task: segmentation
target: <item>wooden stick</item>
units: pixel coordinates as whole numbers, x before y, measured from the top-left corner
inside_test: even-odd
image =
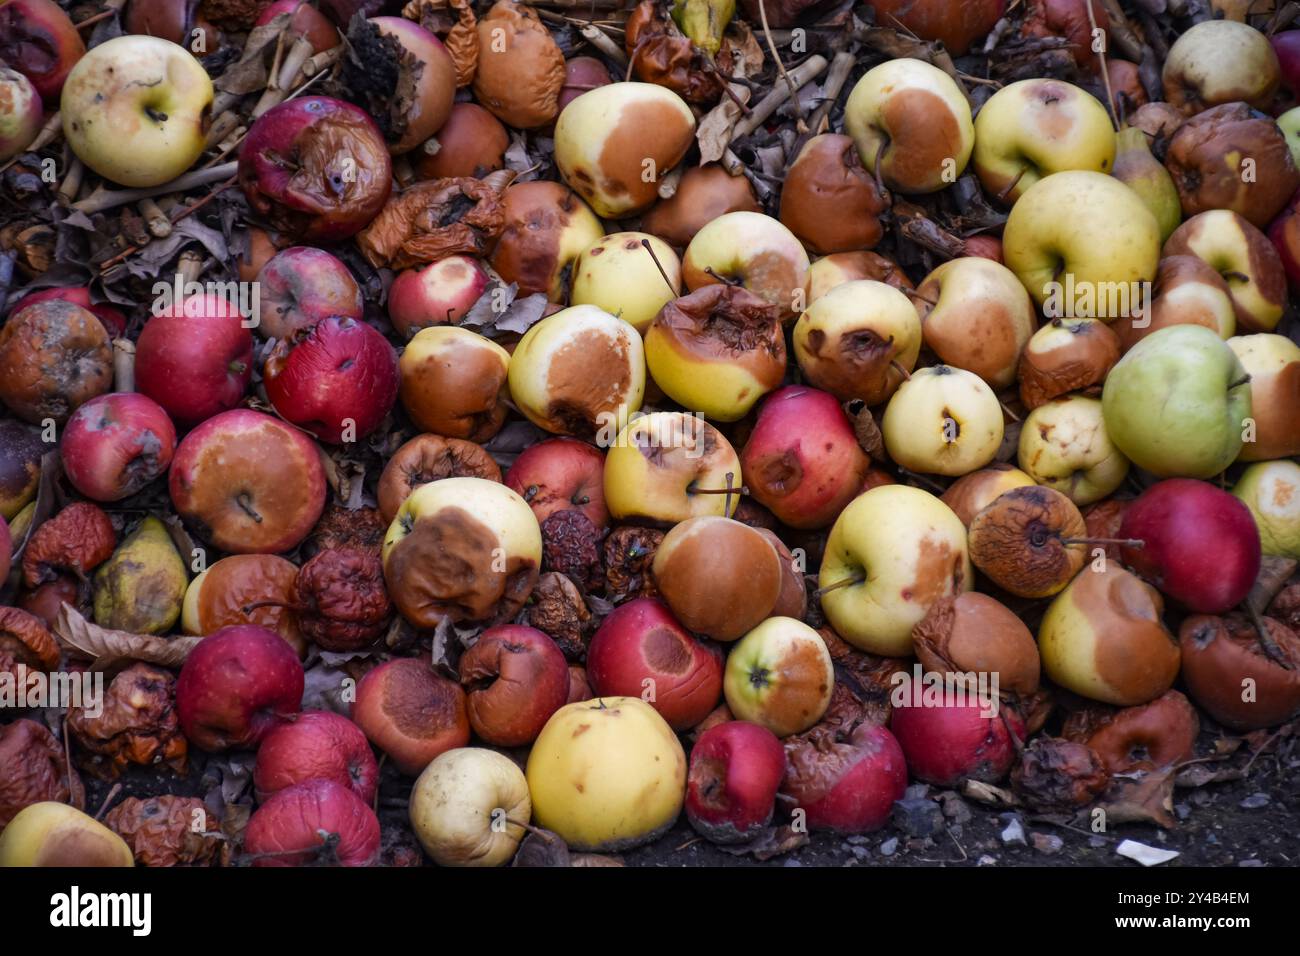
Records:
[[[189,172],[161,186],[118,190],[98,190],[85,199],[73,204],[71,208],[88,215],[104,211],[129,203],[171,192],[181,192],[235,176],[238,169],[238,162],[230,162],[220,166]]]

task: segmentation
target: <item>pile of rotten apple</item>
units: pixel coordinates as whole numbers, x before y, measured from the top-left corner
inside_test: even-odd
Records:
[[[806,831],[867,832],[884,826],[910,778],[1069,818],[1190,760],[1203,719],[1237,734],[1281,726],[1300,710],[1300,349],[1281,333],[1289,277],[1300,282],[1297,149],[1300,33],[1205,17],[1206,4],[1172,3],[1165,18],[1107,0],[962,3],[772,4],[768,31],[750,2],[595,3],[596,15],[514,4],[325,2],[75,4],[82,31],[53,0],[0,2],[3,281],[9,305],[0,335],[1,674],[9,691],[0,728],[0,864],[418,863],[378,820],[380,778],[388,782],[426,854],[439,864],[506,864],[530,831],[531,852],[616,851],[655,839],[685,814],[709,841],[797,846]],[[87,814],[82,773],[109,781],[148,767],[179,783],[194,763],[219,782],[207,798],[163,792],[110,801],[100,823]],[[93,669],[105,696],[26,712],[48,673]],[[914,673],[974,677],[970,695],[907,684]],[[255,749],[250,792],[234,768]]]

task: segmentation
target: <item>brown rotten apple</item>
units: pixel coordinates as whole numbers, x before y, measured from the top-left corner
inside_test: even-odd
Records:
[[[401,504],[383,545],[384,570],[392,601],[405,618],[419,628],[434,628],[442,621],[497,621],[510,619],[520,610],[536,583],[542,556],[541,532],[533,512],[517,494],[500,483],[472,477],[445,478],[419,487]]]
[[[534,740],[552,714],[567,703],[570,686],[569,669],[562,652],[551,638],[535,628],[518,625],[501,625],[484,631],[473,646],[461,656],[458,668],[461,683],[466,692],[466,706],[470,724],[476,734],[489,744],[504,747],[526,746]]]
[[[1257,625],[1239,616],[1221,617],[1199,615],[1187,618],[1180,629],[1184,681],[1190,696],[1218,722],[1237,731],[1257,730],[1282,723],[1300,711],[1300,639],[1292,629],[1274,618],[1260,618]],[[1267,639],[1258,629],[1265,628]]]
[[[529,129],[544,126],[554,120],[559,111],[559,96],[565,81],[565,63],[563,53],[534,10],[507,0],[498,0],[478,23],[478,63],[473,82],[475,98],[507,125],[520,129]]]
[[[1014,693],[1031,694],[1039,689],[1040,661],[1037,646],[1030,631],[1015,613],[991,597],[977,592],[967,592],[939,599],[913,629],[912,636],[916,654],[925,670],[943,673],[990,673],[998,675],[1000,689]]]
[[[391,523],[401,505],[414,490],[428,483],[450,477],[476,477],[494,481],[501,481],[500,468],[483,447],[470,441],[423,433],[409,440],[396,451],[384,467],[376,492],[381,516],[386,523]]]
[[[1120,357],[1120,343],[1115,332],[1101,320],[1088,318],[1054,318],[1031,337],[1020,357],[1017,374],[1021,399],[1027,408],[1032,410],[1070,392],[1081,391],[1100,385]]]
[[[790,230],[777,220],[759,213],[733,212],[717,218],[700,229],[687,247],[683,260],[683,278],[688,288],[694,291],[708,284],[736,282],[779,308],[783,322],[799,313],[807,304],[809,258],[803,246]]]
[[[569,267],[580,254],[603,236],[604,231],[599,220],[578,195],[560,183],[539,180],[512,186],[505,191],[503,199],[504,226],[491,252],[490,264],[503,280],[518,284],[520,294],[545,293],[552,302],[564,302],[567,292]]]
[[[969,527],[969,544],[972,563],[1002,588],[1018,596],[1032,598],[1048,597],[1062,590],[1081,569],[1087,555],[1086,524],[1076,505],[1063,493],[1041,485],[1012,488],[1000,495],[974,517]]]
[[[1269,105],[1280,81],[1280,67],[1278,58],[1265,35],[1247,24],[1228,20],[1207,20],[1195,25],[1182,34],[1169,50],[1162,72],[1162,80],[1169,103],[1189,115],[1223,104],[1243,101],[1261,110]]]
[[[370,671],[358,682],[351,717],[371,743],[383,751],[402,774],[415,777],[435,758],[446,751],[466,746],[470,739],[470,727],[466,710],[465,695],[459,684],[435,673],[427,659],[399,658],[384,663]]]
[[[914,289],[914,285],[897,263],[887,257],[871,251],[858,251],[833,254],[819,258],[810,265],[808,299],[810,304],[837,286],[852,281],[867,279],[884,283],[906,293]]]
[[[1063,727],[1062,736],[1069,740],[1084,743],[1098,754],[1112,774],[1131,773],[1138,769],[1167,767],[1191,759],[1201,724],[1196,710],[1182,693],[1171,690],[1147,704],[1115,710],[1101,705],[1094,705],[1072,713]]]
[[[723,215],[733,212],[761,212],[750,183],[744,175],[733,176],[717,163],[689,168],[683,175],[673,196],[658,202],[642,219],[642,229],[678,248],[685,248],[704,226]]]
[[[0,400],[16,417],[38,425],[49,417],[61,426],[81,404],[109,390],[113,380],[112,351],[104,325],[87,310],[62,300],[47,300],[27,307],[11,316],[0,329]]]
[[[505,152],[509,145],[509,135],[500,121],[482,106],[471,102],[461,102],[453,105],[446,121],[433,137],[410,157],[417,177],[427,180],[468,176],[481,176],[503,167]]]
[[[889,208],[889,196],[862,165],[851,137],[838,134],[822,134],[809,139],[787,171],[781,194],[780,219],[813,253],[824,254],[870,249],[879,242],[883,234],[882,214]]]
[[[1179,324],[1204,325],[1226,340],[1236,328],[1236,314],[1226,281],[1206,262],[1192,255],[1173,255],[1162,258],[1153,291],[1154,296],[1149,309],[1135,311],[1116,320],[1111,326],[1125,352],[1147,336],[1160,329]]]
[[[961,477],[954,481],[940,498],[946,503],[968,528],[976,515],[1004,492],[1015,488],[1035,485],[1034,480],[1027,474],[1007,463],[994,463],[985,468]]]
[[[494,342],[465,328],[440,325],[420,330],[408,343],[399,361],[401,402],[411,418],[421,429],[446,436],[480,442],[491,438],[501,427],[506,416],[507,378],[510,354]]]

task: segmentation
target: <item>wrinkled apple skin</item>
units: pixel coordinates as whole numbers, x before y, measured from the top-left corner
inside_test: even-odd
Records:
[[[361,291],[347,266],[328,252],[309,246],[292,246],[277,253],[260,269],[256,280],[261,289],[258,331],[267,338],[290,339],[296,332],[308,330],[324,319],[334,317],[362,320],[364,312]]]
[[[986,703],[969,699],[963,703],[946,703],[941,706],[894,706],[890,726],[907,760],[908,767],[914,777],[937,786],[953,787],[966,778],[994,784],[1006,775],[1016,754],[1011,732],[1022,742],[1026,735],[1024,725],[1016,715],[1004,710],[1005,716],[988,716]]]
[[[176,431],[164,409],[151,399],[137,393],[109,393],[84,404],[73,414],[64,431],[60,448],[65,474],[79,492],[97,501],[116,501],[131,496],[168,470],[176,447]]]
[[[251,865],[262,867],[303,866],[317,861],[349,867],[370,866],[378,859],[380,845],[380,826],[374,811],[349,788],[331,780],[314,779],[290,787],[275,794],[253,813],[245,830],[244,853],[255,858]],[[337,835],[338,845],[320,855],[312,852],[324,844],[325,835]]]
[[[714,843],[727,844],[744,843],[770,823],[777,793],[786,769],[785,751],[775,735],[765,727],[746,721],[729,721],[710,728],[699,737],[691,751],[685,803],[686,814],[695,830]]]
[[[846,740],[824,743],[788,742],[786,746],[789,768],[780,795],[782,806],[790,810],[803,810],[808,828],[846,834],[872,832],[887,824],[895,801],[904,797],[908,781],[907,766],[902,749],[892,733],[883,726],[863,722]]]
[[[372,803],[378,787],[378,764],[363,732],[351,720],[330,711],[306,711],[272,729],[260,743],[254,770],[254,782],[259,802],[263,802],[276,793],[308,780],[327,779],[350,788],[366,804]]]

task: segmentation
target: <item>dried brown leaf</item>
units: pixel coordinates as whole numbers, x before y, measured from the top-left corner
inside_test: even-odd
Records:
[[[72,606],[65,604],[60,608],[53,631],[61,646],[71,654],[88,658],[94,662],[93,669],[102,670],[123,661],[136,660],[174,668],[178,668],[202,637],[185,637],[169,638],[135,634],[103,628],[87,620]]]

